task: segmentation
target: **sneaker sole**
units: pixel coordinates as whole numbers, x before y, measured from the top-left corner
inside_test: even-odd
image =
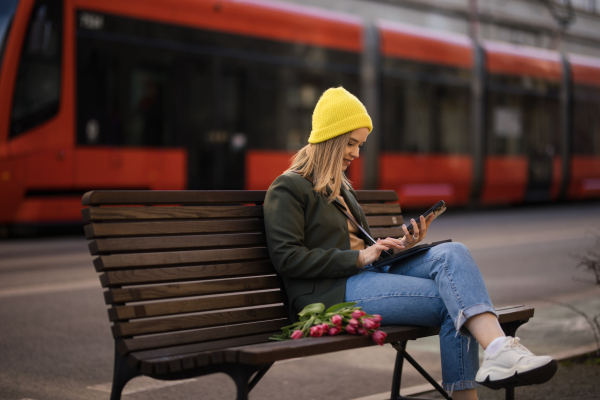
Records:
[[[512,376],[504,379],[494,381],[490,381],[488,376],[485,381],[479,383],[491,389],[496,390],[513,387],[540,384],[547,382],[553,377],[557,370],[558,364],[556,360],[553,360],[547,364],[533,370],[522,373],[516,373]]]

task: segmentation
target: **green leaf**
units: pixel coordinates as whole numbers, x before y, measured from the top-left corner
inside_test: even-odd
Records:
[[[334,313],[345,308],[346,308],[354,307],[357,303],[358,302],[347,302],[345,303],[340,303],[332,306],[325,311],[327,313]]]
[[[325,305],[322,303],[314,303],[308,305],[299,313],[297,314],[301,317],[302,317],[308,314],[316,314],[321,313],[325,310]]]

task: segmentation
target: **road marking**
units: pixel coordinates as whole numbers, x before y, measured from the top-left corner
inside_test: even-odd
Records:
[[[173,381],[168,381],[158,380],[143,376],[134,379],[128,382],[121,395],[126,395],[168,387],[197,381],[194,379],[189,379]],[[112,382],[108,382],[86,387],[88,389],[111,393],[112,386]]]
[[[0,298],[5,298],[22,296],[44,294],[87,289],[100,288],[100,283],[98,279],[87,279],[78,281],[54,283],[43,284],[5,289],[0,289]]]

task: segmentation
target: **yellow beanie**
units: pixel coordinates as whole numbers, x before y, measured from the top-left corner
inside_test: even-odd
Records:
[[[363,104],[353,95],[341,87],[327,89],[318,101],[312,116],[312,129],[311,134],[308,140],[309,143],[320,143],[359,128],[367,127],[370,133],[372,130],[372,122]]]

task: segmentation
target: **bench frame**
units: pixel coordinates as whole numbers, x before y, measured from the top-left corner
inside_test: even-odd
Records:
[[[122,282],[113,283],[108,275],[112,272],[132,271],[133,275],[142,268],[137,260],[158,253],[141,253],[149,249],[131,250],[124,261],[119,258],[124,252],[116,240],[116,251],[101,248],[107,241],[95,240],[89,244],[91,254],[100,256],[93,261],[96,269],[104,274],[100,276],[102,286],[109,289],[105,293],[105,301],[113,307],[108,310],[115,340],[113,380],[111,400],[119,400],[123,389],[129,380],[141,375],[163,380],[180,380],[220,372],[229,375],[236,384],[238,400],[247,400],[248,394],[276,361],[375,345],[369,337],[349,335],[303,339],[280,342],[265,341],[269,334],[256,335],[244,343],[243,337],[229,336],[223,346],[187,354],[158,352],[146,362],[133,358],[134,350],[127,348],[133,337],[126,328],[130,318],[146,317],[143,305],[135,307],[126,314],[120,315],[128,302],[118,296],[126,290]],[[81,203],[89,207],[82,210],[84,221],[91,223],[84,228],[88,239],[129,237],[140,244],[155,237],[157,230],[168,236],[178,234],[170,221],[179,218],[188,222],[203,207],[225,219],[229,218],[227,207],[219,208],[213,207],[234,204],[253,205],[261,207],[265,191],[93,191],[85,194]],[[439,334],[439,328],[393,326],[381,328],[388,334],[386,339],[397,351],[391,390],[391,400],[414,399],[400,395],[401,379],[404,361],[408,361],[445,399],[450,399],[448,394],[406,351],[407,341]],[[526,306],[515,306],[498,309],[500,323],[507,336],[515,336],[516,330],[533,316],[534,308]],[[358,191],[359,202],[371,203],[371,210],[394,209],[398,214],[401,208],[396,204],[384,204],[398,200],[394,191]],[[372,217],[374,222],[373,235],[377,237],[401,236],[402,215],[389,216],[385,214]],[[251,218],[242,219],[249,227],[241,229],[242,235],[255,231],[257,223],[256,212],[253,208]],[[130,222],[136,222],[140,231],[136,233],[123,233],[118,230]],[[206,266],[207,262],[193,263],[189,260],[178,262],[185,268],[190,265]],[[514,400],[514,387],[506,388],[506,400]],[[255,258],[260,259],[260,248],[242,247],[252,253],[259,253]],[[133,205],[160,206],[164,208],[126,208]],[[211,246],[202,244],[202,250],[215,251]],[[139,219],[149,224],[150,228],[140,227]],[[173,267],[149,263],[150,267]],[[204,237],[210,242],[210,228]],[[130,301],[137,301],[135,292]],[[282,320],[281,327],[290,322]],[[181,251],[175,255],[188,254]],[[170,224],[168,231],[163,227]],[[172,294],[164,299],[171,300]]]

